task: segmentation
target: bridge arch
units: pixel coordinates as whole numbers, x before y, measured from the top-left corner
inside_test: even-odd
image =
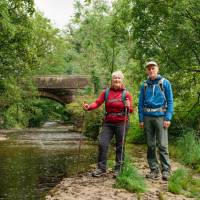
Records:
[[[63,105],[64,106],[66,104],[70,103],[74,100],[75,96],[74,94],[70,94],[69,96],[69,94],[66,96],[61,97],[52,93],[45,91],[39,91],[39,96],[42,98],[47,98],[55,101]]]
[[[90,80],[89,76],[83,75],[68,75],[60,76],[52,75],[50,76],[38,76],[34,78],[39,92],[39,96],[44,98],[48,98],[58,102],[64,105],[70,103],[74,100],[76,93],[78,89],[84,89],[85,87],[90,85]]]

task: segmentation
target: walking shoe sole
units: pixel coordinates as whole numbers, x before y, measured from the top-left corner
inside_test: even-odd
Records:
[[[158,180],[160,179],[160,176],[156,177],[150,177],[146,176],[147,179]]]
[[[105,174],[107,173],[103,173],[98,175],[92,174],[92,177],[99,177],[107,175]]]
[[[148,179],[155,180],[159,180],[161,178],[157,177],[159,178],[149,178],[145,177]]]
[[[163,182],[164,181],[168,181],[169,178],[162,177]]]

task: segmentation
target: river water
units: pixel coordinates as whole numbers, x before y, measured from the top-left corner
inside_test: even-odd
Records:
[[[87,170],[91,164],[95,163],[97,150],[96,145],[91,142],[86,141],[81,134],[70,132],[67,127],[62,126],[56,127],[47,127],[40,129],[29,129],[6,134],[9,139],[4,141],[0,141],[0,200],[42,200],[51,188],[61,181],[63,177],[68,177]],[[79,152],[80,143],[81,144],[80,153]]]

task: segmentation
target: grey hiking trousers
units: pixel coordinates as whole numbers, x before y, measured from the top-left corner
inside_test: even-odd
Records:
[[[106,171],[107,157],[108,148],[111,141],[114,135],[115,135],[116,147],[116,155],[115,162],[116,160],[115,170],[119,170],[123,162],[124,158],[124,150],[125,144],[124,146],[125,141],[125,137],[128,130],[128,126],[130,125],[126,125],[125,130],[125,136],[124,133],[124,124],[120,124],[104,123],[102,129],[98,138],[99,142],[98,162],[98,168],[104,171]],[[123,134],[124,136],[124,144],[123,141]]]
[[[157,146],[158,148],[158,152],[160,160],[161,168],[162,171],[170,171],[170,166],[168,148],[168,129],[163,127],[163,125],[164,117],[145,116],[144,119],[144,128],[146,136],[147,144],[148,147],[147,152],[147,158],[149,166],[151,170],[159,170],[160,169],[157,157]]]

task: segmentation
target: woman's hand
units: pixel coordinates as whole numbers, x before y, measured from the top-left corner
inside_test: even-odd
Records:
[[[86,112],[89,108],[89,104],[88,104],[84,102],[83,101],[82,107]]]
[[[128,99],[127,98],[124,102],[125,107],[129,109],[130,109],[130,100]]]

